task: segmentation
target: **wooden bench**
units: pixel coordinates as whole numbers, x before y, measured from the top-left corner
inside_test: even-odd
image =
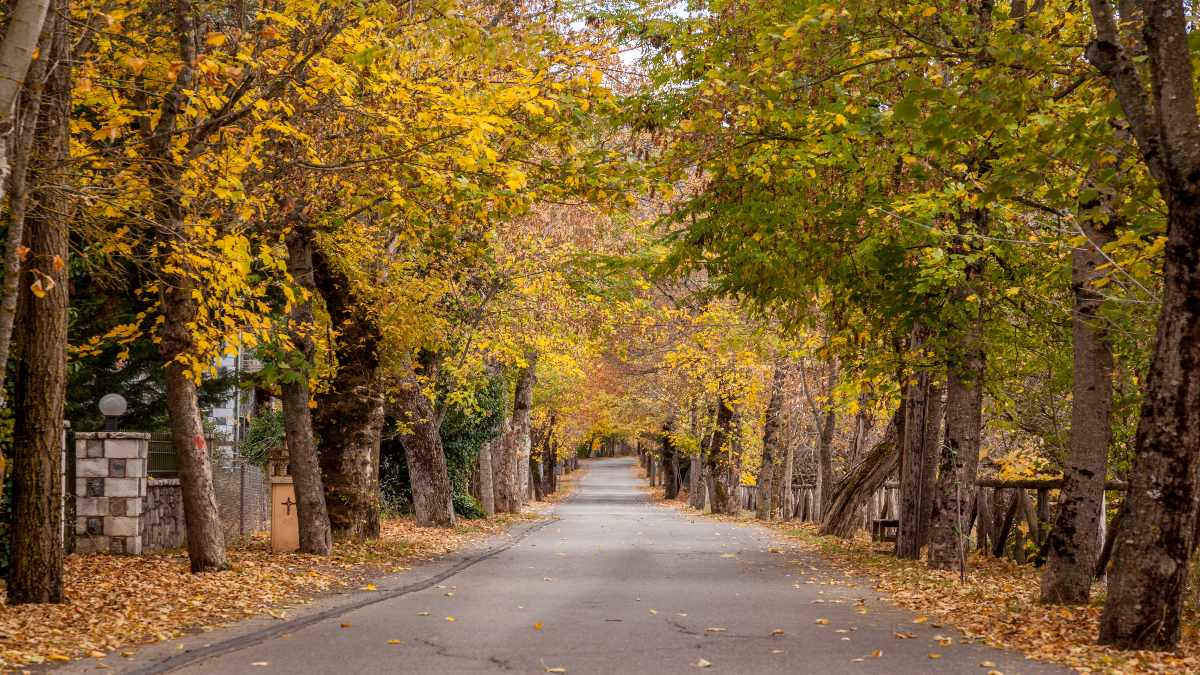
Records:
[[[897,542],[899,519],[876,519],[871,522],[871,533],[872,541],[881,542]]]

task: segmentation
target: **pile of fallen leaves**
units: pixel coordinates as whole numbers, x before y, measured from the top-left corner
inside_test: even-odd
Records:
[[[287,608],[334,589],[361,584],[368,576],[404,570],[406,565],[450,552],[469,542],[503,531],[513,520],[528,519],[532,516],[503,516],[491,521],[463,521],[454,530],[415,527],[411,519],[400,518],[384,521],[380,540],[338,545],[330,557],[272,553],[264,537],[251,540],[228,551],[232,570],[195,576],[189,572],[186,553],[175,552],[137,556],[71,555],[65,561],[65,591],[68,601],[58,605],[0,605],[0,669],[102,655],[114,650],[168,639],[265,613],[284,619]]]

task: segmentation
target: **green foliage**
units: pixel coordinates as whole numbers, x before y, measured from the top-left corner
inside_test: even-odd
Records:
[[[272,450],[281,446],[284,441],[284,418],[281,410],[267,410],[254,417],[251,422],[247,435],[240,447],[240,454],[249,461],[260,466],[265,465]]]
[[[470,476],[475,467],[481,447],[496,435],[505,414],[508,396],[508,383],[501,374],[488,379],[475,391],[471,401],[451,405],[448,409],[440,430],[453,492],[454,510],[460,516],[466,518],[483,518],[482,506],[468,493]],[[412,508],[410,479],[401,439],[393,434],[384,439],[381,450],[380,475],[381,495],[385,510],[394,513],[410,512]]]

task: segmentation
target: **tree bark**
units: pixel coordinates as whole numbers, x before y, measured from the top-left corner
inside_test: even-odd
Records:
[[[896,551],[897,556],[917,560],[926,541],[932,509],[931,497],[933,474],[935,463],[934,452],[937,446],[941,414],[940,391],[933,383],[930,373],[924,372],[918,374],[909,386],[900,467],[899,527]]]
[[[299,361],[298,366],[280,385],[286,444],[296,500],[300,552],[317,555],[328,555],[332,547],[332,536],[316,444],[314,438],[310,398],[309,374],[315,346],[310,333],[316,328],[312,305],[316,290],[313,274],[312,245],[307,232],[295,228],[286,235],[288,254],[288,272],[304,293],[298,295],[291,311],[289,333]]]
[[[832,442],[836,424],[836,413],[833,406],[832,396],[838,375],[838,366],[836,362],[831,363],[826,385],[827,398],[820,406],[809,388],[807,375],[801,361],[801,385],[813,419],[813,427],[817,434],[816,458],[817,462],[817,481],[813,509],[818,512],[817,521],[824,512],[833,491]]]
[[[453,489],[448,473],[448,468],[439,430],[440,424],[433,405],[421,389],[420,384],[410,367],[398,383],[395,394],[400,418],[408,431],[400,438],[404,448],[409,472],[416,523],[420,526],[435,527],[453,527],[455,523],[453,504]]]
[[[494,495],[495,483],[492,458],[495,451],[496,442],[498,435],[484,443],[480,449],[478,457],[481,507],[486,518],[493,518],[496,512]]]
[[[493,467],[496,471],[495,499],[497,512],[516,513],[520,511],[524,494],[520,478],[523,466],[527,466],[530,448],[530,418],[533,388],[536,381],[536,353],[531,352],[527,357],[527,365],[519,373],[515,387],[513,411],[500,446],[502,456],[494,460]]]
[[[544,482],[543,489],[544,496],[557,492],[557,477],[556,473],[558,461],[557,454],[557,442],[556,437],[557,413],[551,410],[549,417],[545,440],[543,444],[542,463],[543,478]]]
[[[664,499],[677,499],[679,491],[679,473],[677,465],[678,453],[670,436],[674,422],[670,422],[663,427],[661,446],[662,460],[662,474],[664,490]]]
[[[202,293],[184,259],[178,266],[183,271],[163,274],[159,294],[158,350],[164,365],[168,415],[172,441],[178,457],[190,566],[193,573],[223,570],[229,568],[213,483],[210,456],[198,406],[197,382],[188,362],[198,357],[191,327],[198,319],[198,307],[193,293]],[[188,233],[180,183],[184,168],[176,160],[172,145],[179,115],[184,105],[185,93],[193,84],[196,73],[196,27],[193,9],[188,2],[178,2],[172,9],[175,37],[178,42],[180,61],[174,87],[163,99],[158,121],[146,139],[149,156],[154,159],[148,178],[155,201],[158,235],[166,241],[188,240]]]
[[[851,538],[861,522],[860,512],[863,505],[883,485],[899,464],[900,458],[900,440],[903,436],[903,428],[905,407],[902,401],[884,433],[883,437],[867,454],[838,484],[829,508],[821,523],[820,534]]]
[[[1108,262],[1101,248],[1115,239],[1115,223],[1104,223],[1092,218],[1080,218],[1080,224],[1088,241],[1072,252],[1072,268],[1074,373],[1070,446],[1064,470],[1064,482],[1054,523],[1047,540],[1048,556],[1041,578],[1041,601],[1050,604],[1079,605],[1088,604],[1095,566],[1102,546],[1104,487],[1107,470],[1108,452],[1112,437],[1111,411],[1114,359],[1108,335],[1098,314],[1104,299],[1093,284],[1104,275],[1102,268]]]
[[[816,508],[818,513],[814,520],[819,520],[826,512],[833,493],[834,482],[832,460],[832,444],[836,421],[836,413],[831,402],[829,402],[821,424],[818,442],[818,466]]]
[[[982,429],[983,390],[986,362],[983,347],[983,313],[978,281],[984,271],[977,245],[960,238],[954,247],[957,256],[973,253],[964,266],[964,283],[952,291],[951,302],[960,307],[970,307],[975,311],[966,326],[955,326],[947,366],[947,392],[945,426],[945,443],[934,442],[932,454],[937,458],[936,482],[931,495],[931,511],[928,556],[928,566],[935,569],[951,569],[955,567],[965,574],[968,527],[967,522],[974,499]],[[966,224],[970,226],[965,234],[986,233],[990,214],[982,209],[972,209]],[[973,304],[969,299],[973,294],[977,298]]]
[[[948,369],[946,416],[946,442],[936,447],[939,460],[937,482],[933,491],[928,554],[928,565],[935,569],[965,569],[966,540],[968,535],[967,519],[975,496],[975,484],[981,441],[984,365],[984,354],[978,347],[978,333],[972,328],[973,337],[968,338],[969,344],[963,362]]]
[[[703,426],[697,406],[693,403],[690,413],[690,429],[692,437],[697,440],[697,447],[690,457],[688,503],[690,507],[699,510],[703,510],[705,506],[706,484],[703,473],[704,455],[705,446],[703,436]]]
[[[926,546],[929,541],[934,503],[937,466],[940,456],[944,406],[943,397],[945,389],[943,384],[931,376],[929,382],[925,423],[925,431],[922,450],[922,483],[921,494],[920,547]]]
[[[4,199],[10,174],[9,155],[9,145],[14,123],[14,111],[18,97],[34,57],[35,49],[43,32],[43,25],[51,4],[50,0],[20,0],[12,9],[0,48],[0,202]]]
[[[319,441],[319,461],[324,483],[327,510],[333,535],[338,538],[359,539],[378,538],[380,530],[379,498],[375,478],[384,417],[378,349],[382,336],[376,323],[358,306],[349,278],[318,248],[313,249],[314,282],[324,301],[332,325],[337,331],[334,350],[338,368],[328,389],[316,396],[317,406],[313,414],[313,426]]]
[[[69,38],[65,21],[69,9],[66,0],[54,0],[56,16],[46,23],[46,31],[51,37],[43,54],[53,61],[36,124],[35,161],[30,168],[31,204],[27,216],[29,247],[26,281],[22,283],[23,331],[15,381],[13,444],[12,546],[7,593],[8,604],[63,602],[62,474],[63,415],[66,384],[68,290],[68,229],[72,217],[71,198],[53,186],[63,184],[62,168],[69,155],[70,90]],[[45,295],[36,298],[29,286],[40,281]]]
[[[7,143],[8,160],[0,159],[4,167],[0,172],[0,201],[3,201],[3,190],[9,186],[9,215],[5,246],[2,289],[0,293],[0,391],[4,386],[12,343],[14,324],[17,313],[22,263],[22,246],[26,245],[25,220],[29,198],[29,166],[40,118],[40,111],[47,81],[47,69],[51,54],[55,19],[43,23],[38,49],[49,57],[34,61],[27,73],[27,81],[19,100],[19,108],[8,123],[14,126],[8,140],[0,139],[0,144]],[[56,64],[56,69],[70,67],[65,64]],[[5,172],[11,163],[11,170],[6,177]],[[41,155],[45,148],[39,148],[37,154]]]
[[[1109,0],[1089,0],[1097,35],[1086,54],[1111,84],[1150,174],[1155,178],[1167,209],[1167,240],[1164,252],[1162,307],[1135,440],[1135,460],[1125,507],[1127,519],[1116,542],[1099,642],[1127,649],[1172,649],[1178,641],[1197,507],[1197,450],[1200,446],[1200,136],[1190,43],[1190,13],[1181,0],[1152,0],[1140,4],[1141,14],[1128,20],[1141,26],[1152,87],[1147,90],[1132,56],[1125,50]]]
[[[739,512],[735,483],[730,479],[730,470],[732,466],[734,412],[728,401],[722,397],[719,404],[715,426],[706,455],[706,467],[709,486],[709,500],[712,513],[735,515]]]
[[[777,361],[774,368],[770,393],[764,421],[762,460],[758,480],[758,502],[755,516],[761,520],[773,520],[778,509],[776,479],[781,469],[783,449],[778,447],[781,435],[783,395],[786,372],[781,361]]]

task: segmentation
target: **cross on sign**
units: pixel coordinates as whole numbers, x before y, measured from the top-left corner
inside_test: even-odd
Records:
[[[292,500],[290,495],[287,500],[280,503],[286,507],[285,515],[290,515],[290,510],[292,506],[296,505],[296,502]]]

